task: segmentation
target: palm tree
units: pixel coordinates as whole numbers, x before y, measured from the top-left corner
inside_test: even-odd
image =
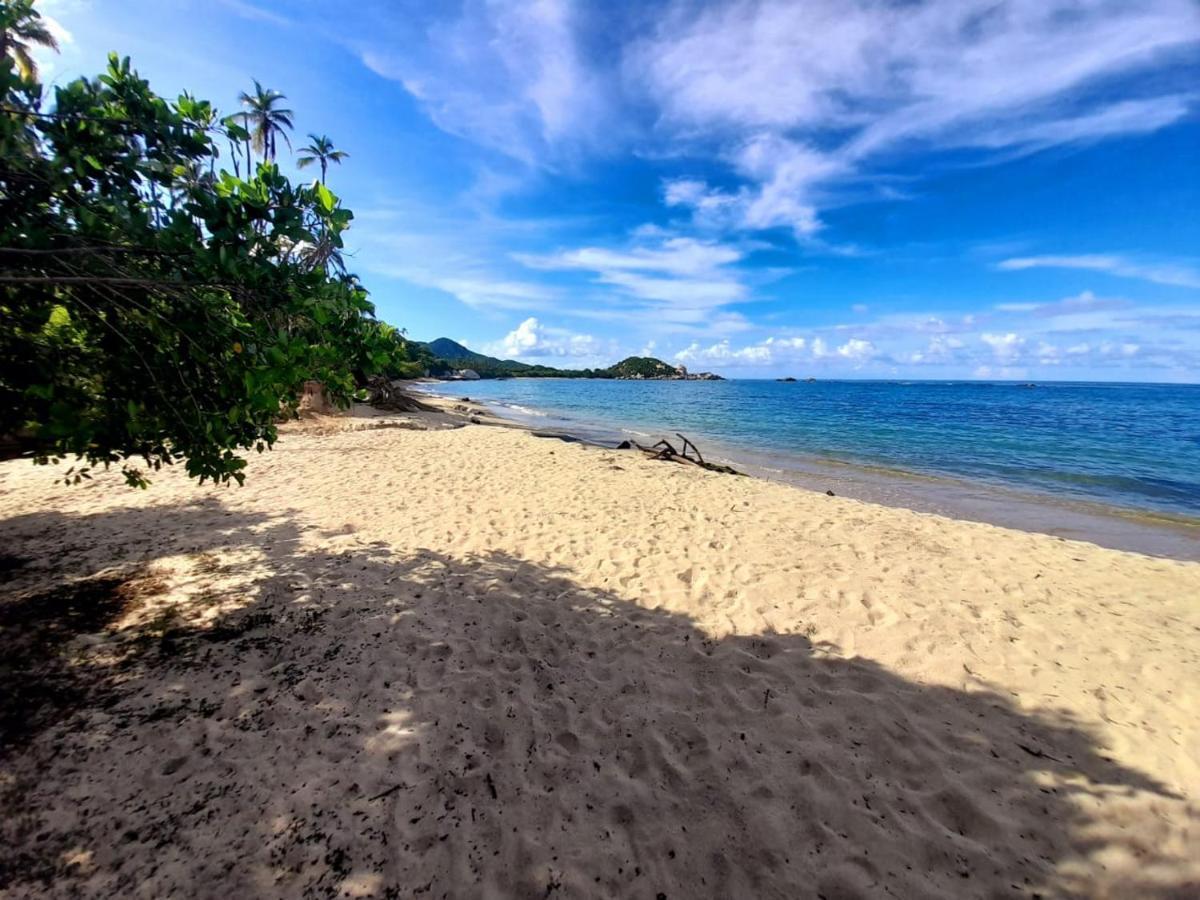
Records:
[[[33,0],[10,0],[0,22],[0,52],[12,58],[21,77],[28,81],[36,81],[38,74],[37,65],[31,53],[33,45],[58,51],[58,44],[56,39],[33,8]]]
[[[216,108],[208,101],[199,101],[186,90],[180,97],[180,110],[185,110],[187,119],[201,131],[207,134],[220,134],[222,120]],[[212,144],[209,166],[209,175],[215,175],[215,165],[220,153],[219,148],[214,140]]]
[[[246,167],[247,179],[253,178],[253,146],[254,138],[250,112],[242,112],[233,116],[235,123],[241,127],[245,140]]]
[[[242,92],[239,99],[246,108],[245,114],[247,126],[252,131],[254,148],[263,153],[265,161],[273,161],[276,155],[276,138],[281,135],[291,148],[286,132],[293,127],[293,110],[277,108],[276,104],[285,99],[285,95],[278,91],[266,89],[255,79],[253,94]]]
[[[310,143],[301,149],[302,156],[297,159],[297,166],[304,169],[315,162],[320,163],[321,173],[320,183],[325,184],[328,164],[332,162],[340,164],[349,154],[343,151],[335,149],[330,139],[326,136],[319,136],[309,133]]]

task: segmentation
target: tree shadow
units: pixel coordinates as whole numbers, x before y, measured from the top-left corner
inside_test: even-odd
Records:
[[[174,552],[195,554],[195,570],[163,578],[209,577],[236,587],[237,601],[205,622],[202,592],[166,629],[122,624],[101,610],[86,623],[109,627],[121,664],[100,653],[80,677],[105,681],[107,701],[48,724],[7,755],[0,836],[12,851],[0,872],[0,889],[26,894],[246,896],[800,897],[1192,896],[1198,884],[1185,840],[1200,822],[1188,803],[1149,777],[1107,759],[1087,730],[1059,711],[1023,712],[1001,693],[914,683],[869,660],[841,658],[835,648],[790,633],[708,639],[686,616],[645,608],[616,594],[579,585],[568,573],[498,553],[458,558],[427,551],[404,554],[328,534],[317,548],[288,517],[229,516],[218,504],[9,520],[0,529],[27,558],[39,532],[92,547],[101,533],[144,535],[119,556],[143,568]],[[87,575],[98,557],[87,554],[72,575]],[[252,544],[253,559],[233,552]]]
[[[297,535],[288,518],[232,514],[214,497],[188,505],[184,514],[177,506],[123,508],[85,519],[52,511],[5,519],[0,537],[7,552],[0,559],[0,683],[6,688],[0,698],[0,759],[34,739],[44,729],[69,719],[80,710],[111,702],[113,675],[125,665],[129,647],[107,655],[98,667],[71,657],[72,640],[112,628],[134,605],[167,589],[166,582],[147,571],[148,561],[179,553],[196,554],[269,535],[271,540],[294,540]]]

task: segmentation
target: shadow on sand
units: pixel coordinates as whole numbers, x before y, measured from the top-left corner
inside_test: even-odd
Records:
[[[1001,694],[914,683],[866,659],[847,659],[798,635],[767,634],[711,640],[687,619],[577,584],[568,573],[496,553],[459,559],[422,551],[404,555],[342,535],[309,535],[288,517],[244,517],[210,501],[73,517],[49,512],[0,522],[0,541],[17,560],[0,578],[0,622],[6,687],[0,807],[0,894],[109,896],[650,897],[983,897],[1048,895],[1185,896],[1197,888],[1183,880],[1177,834],[1197,822],[1187,804],[1145,776],[1107,760],[1087,731],[1057,713],[1020,711]],[[128,625],[130,613],[172,603],[180,582],[212,584],[186,602]],[[196,615],[215,597],[228,611],[201,625]],[[161,572],[155,560],[184,559]]]

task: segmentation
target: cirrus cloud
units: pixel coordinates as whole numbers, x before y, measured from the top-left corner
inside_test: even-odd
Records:
[[[1118,255],[1098,254],[1077,255],[1047,255],[1009,258],[998,263],[997,268],[1004,271],[1018,271],[1042,268],[1062,268],[1106,273],[1119,277],[1137,279],[1157,284],[1200,289],[1200,269],[1187,263],[1168,262],[1164,263],[1142,262]]]

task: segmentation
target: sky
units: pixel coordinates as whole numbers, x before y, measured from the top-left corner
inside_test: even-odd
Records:
[[[63,51],[39,56],[47,84],[99,73],[110,50],[123,54],[165,96],[188,90],[230,112],[254,78],[285,93],[297,119],[293,143],[324,133],[351,156],[329,174],[330,186],[355,213],[347,261],[370,289],[379,316],[424,341],[445,335],[484,353],[562,367],[603,366],[637,353],[731,376],[1200,382],[1200,2],[1189,0],[811,0],[800,2],[454,0],[40,0]]]

